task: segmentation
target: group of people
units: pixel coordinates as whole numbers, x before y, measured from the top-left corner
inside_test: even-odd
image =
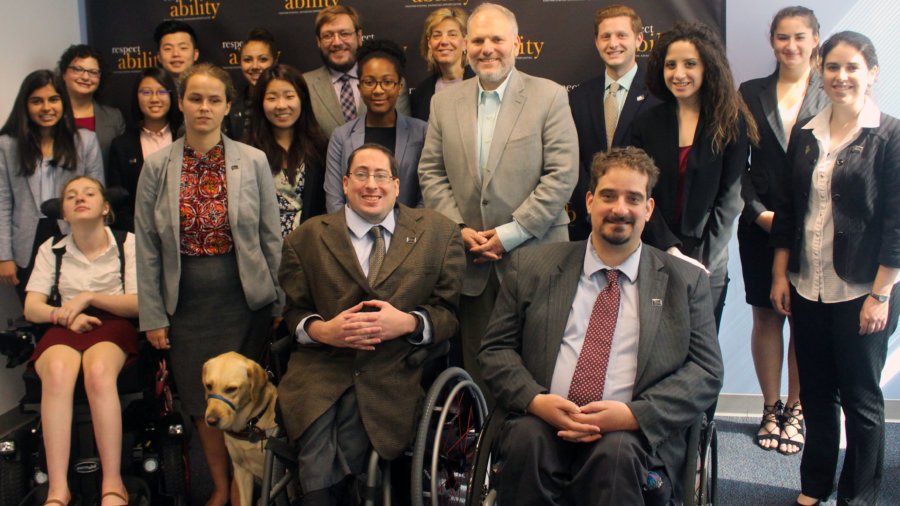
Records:
[[[452,358],[472,374],[503,418],[497,452],[502,471],[499,500],[513,504],[653,504],[684,493],[679,480],[687,428],[705,412],[712,417],[724,374],[717,338],[728,284],[727,257],[735,220],[748,302],[753,308],[752,350],[765,405],[756,439],[759,447],[789,455],[802,452],[800,505],[818,504],[833,495],[842,408],[847,418],[847,451],[836,493],[843,505],[877,503],[884,454],[884,405],[879,380],[899,311],[891,299],[900,273],[900,123],[879,110],[870,92],[879,70],[872,41],[856,32],[838,32],[821,44],[816,14],[801,6],[778,11],[769,32],[777,67],[772,75],[736,86],[719,36],[703,24],[678,22],[654,44],[645,69],[635,63],[643,37],[641,18],[630,6],[612,5],[596,11],[594,39],[604,71],[573,90],[515,69],[519,31],[513,11],[487,2],[469,13],[458,7],[437,7],[426,19],[419,50],[433,74],[408,93],[404,50],[390,40],[363,41],[360,15],[349,5],[326,7],[315,18],[315,37],[325,65],[305,73],[281,63],[273,35],[255,28],[241,47],[242,91],[222,68],[199,61],[196,36],[189,24],[167,20],[155,29],[159,67],[142,71],[132,90],[134,124],[126,128],[121,112],[99,102],[104,70],[101,54],[84,44],[67,48],[56,71],[38,70],[26,76],[0,137],[0,281],[19,289],[28,321],[51,324],[31,358],[43,388],[42,410],[49,482],[48,504],[69,504],[67,477],[73,387],[83,370],[103,471],[102,506],[129,502],[119,470],[122,425],[115,377],[137,351],[135,319],[153,347],[169,350],[183,410],[194,419],[215,489],[207,504],[224,505],[232,494],[223,435],[203,422],[207,398],[199,373],[205,360],[228,350],[261,360],[270,334],[281,327],[298,341],[278,390],[287,434],[298,443],[302,505],[352,503],[369,448],[392,460],[410,445],[422,395],[421,371],[404,360],[416,348],[453,339]],[[784,355],[790,376],[786,403],[779,398]],[[61,199],[60,221],[41,206],[55,197]],[[786,355],[782,333],[786,317],[792,330]],[[669,486],[648,486],[650,473]],[[106,187],[124,190],[112,200]]]

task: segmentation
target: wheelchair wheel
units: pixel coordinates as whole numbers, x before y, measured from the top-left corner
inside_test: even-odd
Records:
[[[27,491],[27,471],[25,461],[6,460],[0,457],[0,506],[18,506],[26,495]]]
[[[486,400],[467,372],[459,368],[449,368],[439,375],[429,390],[420,421],[414,448],[411,475],[411,501],[413,506],[422,506],[426,503],[435,506],[464,505],[470,473],[475,456],[476,443],[487,416]]]
[[[705,427],[701,436],[699,468],[699,473],[698,482],[695,494],[695,504],[699,506],[713,506],[716,504],[717,488],[717,461],[718,457],[717,444],[717,433],[715,421],[710,421]]]
[[[265,453],[264,474],[262,480],[260,504],[264,506],[289,506],[293,495],[296,490],[295,473],[290,465],[296,466],[296,461],[286,463],[285,459],[294,457],[293,450],[289,444],[282,428],[278,427],[273,436],[267,440]]]
[[[184,504],[187,500],[189,493],[189,468],[187,462],[187,456],[181,443],[174,444],[164,444],[161,451],[162,467],[163,489],[165,494],[171,497],[173,504]]]

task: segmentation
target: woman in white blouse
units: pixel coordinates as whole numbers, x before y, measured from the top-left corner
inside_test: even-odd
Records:
[[[127,359],[137,357],[137,333],[132,321],[138,314],[134,237],[129,232],[120,246],[106,223],[113,217],[101,183],[92,177],[80,176],[69,181],[61,191],[63,217],[70,226],[71,234],[57,241],[51,238],[40,246],[27,288],[24,310],[26,319],[34,323],[48,323],[52,326],[40,339],[30,360],[42,382],[41,415],[49,481],[48,504],[67,505],[71,497],[67,482],[72,420],[73,391],[79,372],[83,370],[85,388],[90,405],[96,441],[102,466],[101,506],[128,504],[127,493],[120,474],[120,461],[122,450],[122,420],[116,380]],[[57,280],[57,255],[62,256]]]

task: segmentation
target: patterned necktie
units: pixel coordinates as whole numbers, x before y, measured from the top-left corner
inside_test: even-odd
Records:
[[[620,86],[617,82],[612,82],[604,102],[604,110],[605,126],[607,145],[607,149],[612,148],[613,140],[617,124],[619,114],[617,97],[616,96]]]
[[[367,278],[370,285],[374,285],[375,281],[383,263],[385,256],[385,244],[383,234],[383,228],[379,225],[370,228],[369,234],[373,239],[373,243],[369,258],[369,266]]]
[[[341,109],[345,122],[349,122],[357,118],[357,109],[353,93],[349,82],[351,78],[349,74],[344,74],[338,79],[341,81],[340,102]]]
[[[613,336],[616,326],[620,301],[619,270],[604,270],[608,281],[608,285],[599,292],[594,304],[588,326],[570,386],[568,398],[580,407],[602,399]]]

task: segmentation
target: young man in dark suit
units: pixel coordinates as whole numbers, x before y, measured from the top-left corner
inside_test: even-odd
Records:
[[[591,160],[595,153],[630,144],[630,123],[642,111],[660,102],[647,89],[644,77],[644,70],[637,65],[636,54],[643,41],[643,28],[641,19],[631,7],[620,5],[612,5],[599,9],[595,15],[595,45],[604,64],[605,71],[602,75],[584,82],[570,92],[569,100],[578,135],[580,167],[579,180],[570,202],[570,211],[574,212],[575,221],[570,225],[570,239],[583,240],[591,233],[591,227],[584,204],[584,196],[589,190]]]
[[[715,329],[707,275],[701,269],[641,242],[641,233],[655,206],[649,196],[659,171],[643,151],[630,147],[596,155],[592,165],[591,192],[585,200],[593,222],[589,241],[540,245],[514,252],[478,357],[486,383],[497,401],[499,416],[509,414],[500,431],[497,459],[501,468],[498,500],[504,504],[529,505],[560,504],[667,504],[669,492],[681,496],[681,467],[687,451],[685,432],[715,400],[722,385],[723,367]],[[642,489],[652,471],[672,487],[659,489],[651,502]]]

